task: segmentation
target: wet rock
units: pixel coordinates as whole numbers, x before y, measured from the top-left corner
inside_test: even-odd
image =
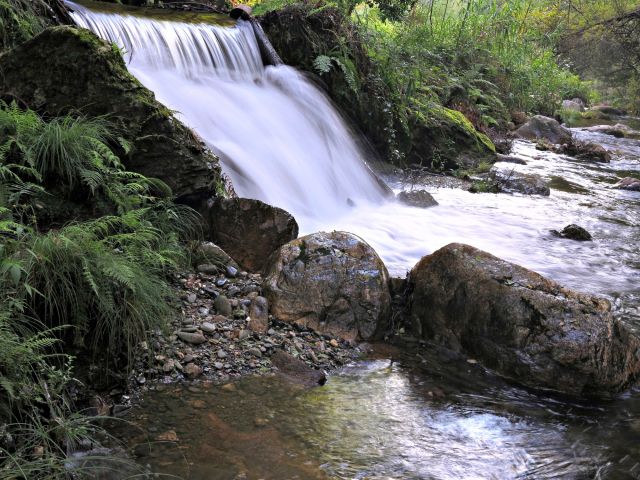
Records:
[[[571,132],[566,128],[560,125],[555,119],[539,115],[535,115],[526,123],[516,130],[516,134],[522,138],[533,141],[543,139],[548,141],[553,144],[570,144],[572,140]]]
[[[613,318],[609,302],[601,298],[571,291],[535,273],[467,245],[450,244],[418,262],[411,272],[410,281],[413,291],[409,299],[411,316],[415,331],[420,336],[477,359],[486,365],[527,386],[554,390],[576,395],[594,395],[622,389],[640,372],[639,340],[631,334],[623,324]]]
[[[605,163],[609,163],[611,159],[610,153],[601,145],[589,142],[576,142],[568,148],[568,153],[575,156],[577,158],[582,160],[600,162]]]
[[[432,196],[432,195],[425,190],[411,190],[409,191],[403,191],[397,194],[397,199],[401,202],[409,206],[421,208],[426,208],[438,205],[438,203]]]
[[[357,236],[344,232],[319,232],[293,241],[283,246],[272,258],[264,279],[263,290],[273,315],[282,321],[293,323],[310,328],[320,333],[325,333],[348,339],[371,339],[382,333],[388,324],[390,313],[390,298],[387,269],[373,249]]]
[[[628,137],[635,138],[639,136],[640,132],[636,131],[632,129],[628,126],[623,124],[617,124],[613,125],[597,125],[589,127],[584,128],[581,130],[593,132],[600,133],[613,136],[617,138],[623,138]]]
[[[526,165],[528,163],[523,159],[517,156],[509,155],[497,154],[497,161],[500,162],[510,163],[522,165]]]
[[[231,304],[228,298],[224,295],[219,295],[214,301],[214,306],[218,314],[226,317],[231,316],[233,312]]]
[[[184,342],[196,345],[206,342],[206,338],[202,334],[198,333],[182,332],[176,332],[176,336]]]
[[[640,191],[640,179],[635,178],[631,177],[625,177],[613,186],[614,188],[632,191]]]
[[[215,201],[208,213],[209,235],[212,240],[234,258],[242,268],[252,272],[261,272],[264,268],[270,254],[284,244],[297,237],[298,233],[298,226],[294,218],[286,211],[257,200],[242,198],[225,199],[221,198]]]
[[[18,99],[42,115],[58,115],[80,112],[88,117],[107,117],[116,124],[115,131],[131,144],[130,152],[117,152],[126,168],[149,177],[158,178],[168,185],[179,200],[197,207],[208,198],[215,195],[212,186],[223,182],[217,158],[208,151],[202,142],[165,107],[155,100],[154,95],[129,73],[120,52],[109,43],[101,40],[87,30],[63,26],[50,28],[4,55],[0,61],[0,91],[8,97]]]
[[[238,269],[235,267],[231,265],[227,265],[226,270],[226,276],[231,278],[235,278],[236,277],[238,273]]]
[[[569,239],[579,241],[591,241],[592,237],[590,233],[582,227],[575,224],[571,224],[566,226],[563,230],[559,232],[556,230],[551,230],[551,233],[561,238]]]
[[[515,193],[519,193],[527,195],[535,195],[550,196],[550,188],[547,182],[541,176],[534,174],[527,174],[511,170],[497,169],[491,171],[489,175],[490,181],[496,184],[500,192]]]
[[[249,323],[249,329],[253,331],[253,332],[264,333],[268,330],[268,302],[266,298],[259,296],[252,299],[249,310],[249,317],[252,319]]]
[[[308,386],[324,385],[326,382],[326,374],[322,371],[313,369],[305,363],[282,350],[276,350],[271,357],[272,364],[277,367],[280,372],[292,381]]]

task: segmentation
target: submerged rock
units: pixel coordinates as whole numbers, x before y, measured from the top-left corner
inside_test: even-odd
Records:
[[[578,395],[594,395],[623,389],[640,371],[640,340],[631,334],[623,324],[613,318],[610,303],[605,299],[572,291],[527,269],[500,259],[468,245],[451,244],[420,260],[410,273],[410,313],[414,328],[420,336],[476,358],[488,366],[524,385]]]
[[[625,177],[613,186],[614,188],[632,191],[640,191],[640,179],[635,178],[631,177]]]
[[[355,235],[344,232],[320,232],[303,237],[286,244],[273,256],[265,274],[263,286],[264,293],[269,302],[271,313],[279,320],[311,328],[317,332],[331,334],[348,340],[376,338],[386,328],[389,320],[391,299],[388,284],[388,272],[378,255],[369,245]]]
[[[527,174],[510,170],[497,169],[490,171],[489,178],[492,183],[496,184],[500,192],[513,193],[519,193],[527,195],[535,195],[550,196],[550,188],[548,182],[543,179],[540,175],[534,174]]]
[[[575,224],[571,224],[566,226],[563,230],[559,232],[556,230],[551,230],[551,233],[559,237],[579,241],[591,241],[592,237],[590,233],[582,227]]]
[[[179,201],[198,207],[207,198],[215,194],[214,186],[222,183],[218,160],[190,130],[174,117],[171,111],[156,101],[154,95],[128,72],[119,50],[86,30],[69,27],[54,27],[46,30],[31,40],[0,56],[0,90],[5,96],[18,99],[42,115],[60,115],[68,113],[79,113],[93,117],[105,116],[116,125],[118,133],[132,146],[129,152],[117,152],[128,169],[163,181],[170,186]]]
[[[258,200],[243,198],[218,198],[209,210],[208,215],[209,237],[240,264],[242,268],[252,272],[260,272],[264,269],[271,254],[280,247],[298,236],[298,226],[293,216],[284,210],[267,204]]]
[[[412,190],[408,191],[403,191],[397,194],[397,199],[401,202],[409,206],[421,208],[427,208],[433,206],[437,206],[438,202],[434,199],[432,195],[425,190]]]
[[[304,362],[294,357],[288,353],[282,350],[276,350],[271,357],[272,364],[277,367],[280,372],[291,381],[308,386],[324,385],[326,382],[326,375],[323,371],[314,369],[310,367]]]
[[[540,115],[536,115],[515,131],[517,135],[525,139],[533,141],[541,140],[546,140],[553,144],[568,144],[572,143],[572,136],[570,131],[566,128],[560,125],[560,123],[554,119]]]

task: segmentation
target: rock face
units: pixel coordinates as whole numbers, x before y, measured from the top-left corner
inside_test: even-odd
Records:
[[[613,186],[614,188],[632,191],[640,191],[640,179],[635,178],[631,177],[625,177]]]
[[[117,126],[119,134],[132,146],[130,152],[117,152],[128,169],[147,176],[161,179],[171,187],[178,200],[198,207],[205,199],[214,194],[216,185],[223,185],[217,158],[211,154],[189,129],[176,119],[168,109],[156,101],[154,95],[129,74],[119,51],[86,30],[69,27],[54,27],[46,30],[31,40],[0,56],[0,91],[4,97],[17,99],[43,115],[57,115],[72,112],[79,112],[91,117],[105,116]]]
[[[585,229],[575,224],[571,224],[566,226],[563,230],[559,232],[555,230],[551,230],[551,233],[559,237],[572,240],[581,241],[591,241],[592,237],[590,233]]]
[[[252,272],[260,272],[265,268],[269,256],[280,247],[298,236],[298,226],[293,216],[284,210],[267,204],[258,200],[243,198],[217,198],[208,212],[208,236],[212,240],[237,261],[242,268]]]
[[[388,272],[375,251],[366,243],[354,235],[346,232],[320,232],[297,239],[283,246],[272,258],[265,275],[263,286],[264,295],[268,299],[271,313],[280,320],[305,326],[319,332],[333,335],[349,340],[374,338],[385,329],[389,321],[391,301],[388,284]]]
[[[527,195],[535,195],[550,196],[550,190],[549,184],[540,176],[535,174],[527,174],[508,170],[498,169],[490,171],[489,179],[496,184],[500,192],[513,193],[519,193]]]
[[[434,199],[432,195],[425,190],[412,190],[408,191],[403,191],[397,194],[397,199],[401,202],[409,206],[421,208],[427,208],[433,206],[437,206],[438,202]]]
[[[570,144],[572,140],[571,132],[566,128],[560,125],[555,119],[539,115],[535,115],[529,121],[516,130],[516,134],[521,137],[528,140],[534,141],[542,139],[546,140],[553,144]]]
[[[467,245],[451,244],[420,260],[410,273],[410,314],[416,330],[422,337],[473,356],[495,370],[527,386],[554,390],[574,395],[595,395],[624,388],[640,371],[640,341],[612,316],[610,302],[594,296],[573,292],[535,273]]]

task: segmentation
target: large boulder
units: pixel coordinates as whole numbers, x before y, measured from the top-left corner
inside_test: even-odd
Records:
[[[517,135],[527,140],[536,141],[541,139],[546,140],[553,144],[572,144],[572,133],[566,128],[562,126],[554,119],[540,115],[536,115],[515,131]]]
[[[640,371],[640,341],[612,316],[610,303],[604,299],[571,291],[527,269],[505,261],[468,245],[451,244],[420,260],[410,273],[410,314],[416,332],[421,336],[477,358],[490,367],[524,385],[578,395],[595,395],[624,388]]]
[[[79,113],[92,117],[105,116],[116,125],[118,133],[132,146],[129,152],[118,152],[127,168],[149,177],[159,178],[171,187],[178,200],[197,206],[223,185],[217,159],[192,132],[172,115],[171,111],[155,100],[154,94],[143,86],[128,72],[119,50],[86,30],[69,27],[54,27],[46,30],[29,41],[0,56],[0,94],[7,99],[15,99],[43,115],[57,115],[69,113]]]
[[[452,170],[463,168],[477,168],[481,162],[493,163],[497,160],[495,147],[487,136],[477,131],[468,119],[460,112],[446,108],[436,104],[427,103],[414,105],[411,120],[411,142],[406,159],[409,164],[421,165],[437,171]]]
[[[298,236],[298,226],[293,216],[284,210],[267,204],[261,201],[247,198],[217,198],[208,212],[208,229],[207,236],[231,256],[243,268],[252,272],[262,272],[266,265],[270,255],[280,247]]]
[[[320,232],[297,239],[283,246],[272,258],[263,282],[264,295],[268,299],[271,313],[278,319],[310,328],[320,333],[333,335],[348,340],[362,339],[367,340],[375,338],[385,330],[389,322],[391,301],[388,283],[388,272],[382,261],[371,247],[355,235],[344,232]]]

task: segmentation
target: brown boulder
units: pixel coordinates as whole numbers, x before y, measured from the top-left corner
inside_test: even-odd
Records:
[[[298,226],[293,216],[284,210],[267,204],[258,200],[243,198],[218,198],[208,212],[209,239],[213,241],[238,262],[241,267],[252,272],[261,272],[265,267],[269,256],[278,248],[297,237],[298,233]]]
[[[320,232],[297,239],[283,246],[272,258],[264,278],[263,289],[269,302],[271,313],[280,320],[308,327],[320,333],[330,334],[349,340],[374,338],[386,328],[390,314],[390,298],[387,269],[373,249],[357,236],[344,232]]]
[[[419,335],[478,359],[488,366],[524,385],[578,395],[594,395],[622,389],[640,372],[640,341],[612,316],[610,303],[604,299],[571,291],[533,272],[467,245],[451,244],[420,260],[410,273],[410,311],[414,327]]]

